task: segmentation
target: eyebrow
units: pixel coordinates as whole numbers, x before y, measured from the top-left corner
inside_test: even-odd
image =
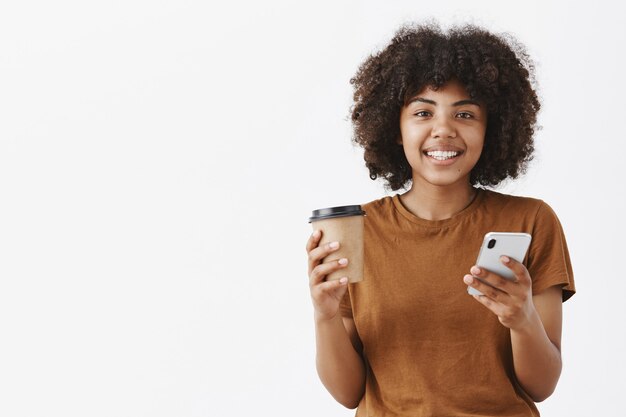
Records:
[[[455,106],[470,105],[475,105],[479,107],[480,107],[480,105],[477,101],[470,99],[466,99],[455,102],[451,105]],[[417,101],[417,102],[421,102],[434,105],[438,105],[435,101],[419,97],[415,97],[408,103],[410,104]]]

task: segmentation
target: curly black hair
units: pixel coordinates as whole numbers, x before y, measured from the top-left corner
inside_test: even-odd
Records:
[[[525,170],[534,150],[533,137],[536,127],[536,117],[540,104],[534,88],[534,66],[523,46],[509,35],[496,35],[474,25],[456,26],[444,33],[436,23],[404,25],[398,30],[388,46],[381,51],[371,55],[361,64],[356,74],[350,81],[354,89],[354,104],[351,109],[351,118],[354,128],[353,142],[364,148],[364,159],[372,180],[382,176],[386,181],[386,187],[394,191],[404,187],[412,178],[412,172],[402,147],[397,141],[400,136],[399,118],[402,107],[408,104],[409,99],[427,87],[437,89],[453,78],[463,84],[471,98],[485,104],[488,115],[487,129],[482,153],[470,176],[471,185],[495,186],[506,178],[515,178]]]

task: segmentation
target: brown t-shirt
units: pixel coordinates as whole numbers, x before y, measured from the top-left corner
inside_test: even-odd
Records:
[[[397,195],[373,201],[365,205],[365,252],[364,281],[350,285],[341,306],[341,315],[353,318],[363,346],[363,355],[366,366],[366,390],[356,412],[357,417],[408,416],[539,416],[538,411],[532,399],[524,393],[515,379],[509,329],[503,326],[495,315],[469,295],[462,278],[476,261],[480,245],[486,232],[526,232],[533,236],[525,262],[531,276],[533,295],[554,285],[562,286],[564,302],[575,293],[575,288],[567,247],[560,223],[551,208],[541,200],[511,196],[480,189],[473,203],[452,218],[438,221],[428,221],[415,216],[403,206]]]

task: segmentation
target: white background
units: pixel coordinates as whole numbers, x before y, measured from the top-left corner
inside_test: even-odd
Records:
[[[578,292],[564,307],[563,350],[564,369],[556,393],[539,406],[545,416],[621,416],[626,362],[624,252],[625,221],[624,164],[624,12],[611,2],[400,1],[236,2],[217,6],[205,1],[4,1],[0,7],[0,416],[351,416],[323,388],[315,373],[313,320],[307,282],[305,244],[311,229],[306,219],[314,208],[367,202],[386,195],[381,182],[370,181],[359,150],[350,145],[351,77],[364,57],[384,46],[402,22],[433,17],[444,24],[473,22],[497,32],[510,32],[526,45],[536,62],[542,107],[535,160],[526,177],[499,190],[545,199],[560,216],[570,245]]]

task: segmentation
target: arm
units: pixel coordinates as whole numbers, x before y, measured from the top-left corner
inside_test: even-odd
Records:
[[[510,281],[475,266],[471,270],[472,274],[464,277],[465,283],[481,291],[485,295],[473,297],[499,317],[500,322],[511,330],[511,339],[515,374],[520,385],[535,402],[543,401],[553,393],[559,378],[562,364],[560,350],[562,311],[561,299],[561,288],[556,285],[532,297],[532,282],[525,265],[503,256],[501,261],[514,272],[517,281]],[[486,284],[472,277],[480,277]]]
[[[527,326],[511,331],[511,338],[515,372],[519,383],[535,402],[543,401],[553,393],[560,376],[562,366],[560,348],[562,316],[562,291],[560,286],[554,286],[534,296],[533,301],[536,312]]]
[[[318,246],[322,234],[318,231],[312,235],[307,244],[307,250],[309,258],[309,285],[314,308],[316,343],[316,364],[319,377],[322,382],[331,395],[340,403],[348,408],[356,408],[362,398],[365,387],[365,366],[363,360],[359,352],[361,349],[353,319],[342,318],[339,312],[340,303],[347,290],[347,279],[336,281],[325,281],[326,276],[333,271],[343,268],[347,263],[340,263],[336,261],[322,263],[322,259],[332,252],[338,249],[339,244]]]
[[[316,343],[317,351],[316,362],[318,374],[325,387],[337,401],[346,407],[352,409],[357,407],[363,395],[365,384],[365,368],[362,358],[353,345],[356,334],[353,320],[346,318],[342,319],[338,313],[333,319],[326,321],[316,320]],[[348,334],[350,328],[354,332],[353,336]]]

